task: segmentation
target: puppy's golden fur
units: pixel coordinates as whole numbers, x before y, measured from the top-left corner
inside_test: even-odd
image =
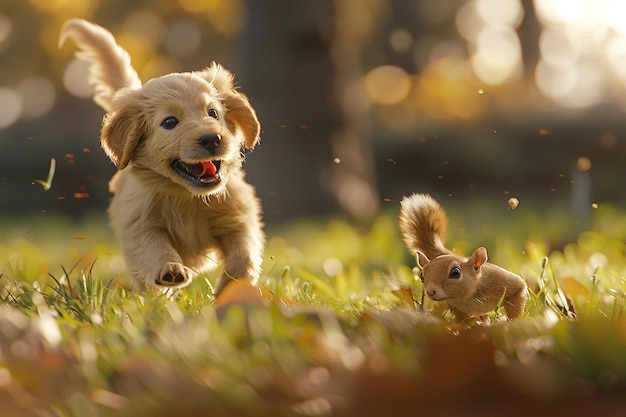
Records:
[[[170,74],[149,80],[144,86],[131,65],[127,52],[117,45],[113,36],[104,28],[80,19],[70,19],[61,31],[61,43],[68,37],[73,38],[80,50],[76,56],[91,63],[89,80],[95,87],[94,100],[106,111],[101,132],[101,145],[119,170],[110,182],[110,189],[114,194],[109,210],[112,227],[120,243],[128,268],[137,283],[150,286],[171,287],[185,286],[198,273],[221,263],[225,271],[217,283],[215,291],[219,293],[232,278],[257,281],[260,274],[264,241],[260,216],[261,209],[253,187],[244,181],[242,149],[253,149],[259,139],[260,127],[256,115],[247,98],[235,89],[232,74],[216,63],[202,71]]]

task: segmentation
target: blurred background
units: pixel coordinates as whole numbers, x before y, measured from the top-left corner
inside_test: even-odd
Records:
[[[245,169],[264,206],[266,223],[273,224],[295,217],[340,213],[366,221],[384,209],[396,211],[401,197],[414,192],[429,192],[447,206],[463,207],[469,200],[505,210],[518,204],[539,213],[557,206],[567,214],[585,220],[599,204],[626,205],[626,3],[622,0],[214,0],[3,0],[0,6],[0,217],[62,213],[76,219],[106,210],[110,196],[106,186],[115,169],[99,147],[99,135],[103,111],[90,100],[92,89],[86,83],[86,66],[74,58],[75,45],[70,40],[59,49],[57,36],[65,19],[81,16],[108,28],[132,57],[132,62],[144,81],[169,72],[197,70],[216,60],[236,74],[236,81],[257,110],[263,129],[261,146],[246,158]],[[56,162],[51,188],[44,187],[53,158]]]

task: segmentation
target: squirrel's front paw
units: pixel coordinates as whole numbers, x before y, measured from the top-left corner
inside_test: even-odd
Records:
[[[190,281],[192,277],[192,272],[190,269],[179,263],[169,262],[162,268],[158,277],[155,281],[155,285],[168,287],[181,286],[187,285]]]

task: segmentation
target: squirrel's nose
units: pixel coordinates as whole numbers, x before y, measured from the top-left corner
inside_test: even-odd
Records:
[[[428,296],[432,297],[436,294],[436,290],[431,288],[427,289],[427,292]]]

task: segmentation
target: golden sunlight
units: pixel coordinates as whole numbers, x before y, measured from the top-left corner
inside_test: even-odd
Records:
[[[582,108],[592,106],[605,100],[610,89],[608,84],[615,82],[626,87],[626,2],[618,0],[597,0],[592,2],[584,0],[534,0],[538,18],[544,27],[540,39],[540,49],[541,55],[535,74],[537,86],[542,93],[567,108]]]

